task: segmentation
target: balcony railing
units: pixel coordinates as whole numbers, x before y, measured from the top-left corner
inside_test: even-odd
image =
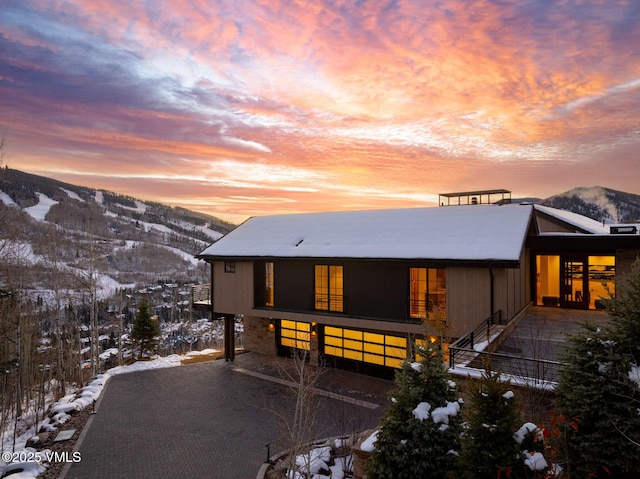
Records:
[[[312,293],[311,298],[311,306],[312,310],[334,312],[345,312],[345,296],[333,294]]]
[[[203,309],[210,310],[212,309],[211,296],[211,284],[202,284],[200,285],[193,285],[191,289],[191,301],[193,309]]]
[[[553,388],[565,363],[539,358],[532,358],[500,353],[492,351],[491,344],[501,333],[503,328],[498,327],[506,325],[509,321],[503,319],[500,309],[484,321],[472,331],[461,337],[449,346],[449,363],[450,368],[462,367],[481,370],[490,364],[492,370],[501,372],[521,384],[537,388]]]

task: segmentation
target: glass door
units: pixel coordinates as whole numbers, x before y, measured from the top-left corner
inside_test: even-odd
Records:
[[[561,299],[561,307],[581,309],[588,309],[589,301],[587,258],[585,257],[563,257],[561,267],[561,282],[562,286]]]

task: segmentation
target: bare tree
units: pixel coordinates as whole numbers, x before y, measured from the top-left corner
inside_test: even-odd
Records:
[[[290,393],[294,400],[294,406],[293,411],[290,415],[280,407],[274,406],[273,411],[284,437],[287,447],[287,457],[286,466],[290,472],[302,469],[301,473],[307,478],[312,477],[308,470],[310,459],[309,446],[313,439],[313,431],[318,411],[316,401],[316,386],[322,373],[322,368],[312,366],[309,362],[309,352],[305,350],[295,350],[290,361],[279,367],[281,376],[288,385]],[[306,472],[304,465],[301,469],[296,463],[297,457],[306,457]]]
[[[98,295],[99,291],[98,281],[100,273],[101,259],[100,251],[97,238],[93,230],[93,222],[90,216],[87,221],[88,225],[87,238],[81,238],[77,247],[83,251],[81,260],[79,263],[80,269],[79,276],[79,280],[82,290],[89,294],[89,319],[90,341],[90,368],[91,376],[96,376],[99,372],[99,356],[100,352],[99,345]]]
[[[505,373],[514,378],[514,383],[523,385],[520,394],[523,412],[528,419],[537,424],[547,420],[550,408],[550,402],[553,396],[552,390],[548,385],[557,380],[555,376],[558,371],[557,354],[557,339],[552,331],[529,322],[519,325],[519,334],[510,338],[500,347],[512,357],[508,361],[504,359],[501,354],[497,354],[492,358],[495,364],[499,365]]]

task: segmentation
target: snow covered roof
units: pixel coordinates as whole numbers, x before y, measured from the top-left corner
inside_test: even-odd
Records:
[[[202,252],[199,256],[206,259],[221,258],[343,258],[366,259],[418,259],[452,261],[519,261],[533,211],[532,205],[472,205],[466,206],[297,214],[253,217]]]
[[[592,234],[609,234],[609,225],[606,226],[600,222],[573,212],[536,204],[534,207],[536,210],[555,218],[570,224],[582,230]]]

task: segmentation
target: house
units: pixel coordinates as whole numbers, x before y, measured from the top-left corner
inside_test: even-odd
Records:
[[[233,359],[232,317],[242,314],[245,328],[244,349],[268,355],[286,355],[296,350],[309,350],[312,361],[324,360],[338,367],[389,377],[412,353],[413,342],[439,339],[446,345],[496,314],[509,320],[530,304],[564,308],[595,309],[601,307],[600,298],[615,292],[616,277],[629,269],[640,253],[640,236],[623,229],[621,233],[586,217],[540,205],[478,202],[486,191],[457,194],[470,200],[451,203],[451,193],[441,207],[280,215],[251,218],[197,256],[211,264],[211,306],[214,318],[226,318],[228,330],[227,359]]]

